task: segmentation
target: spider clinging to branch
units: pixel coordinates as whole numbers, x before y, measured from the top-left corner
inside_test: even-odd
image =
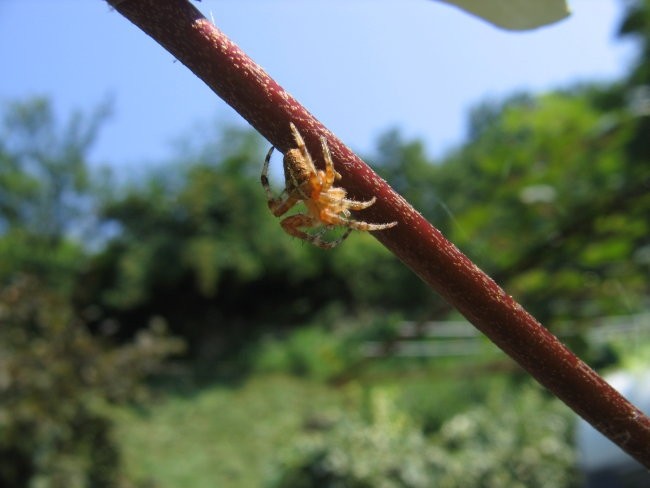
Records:
[[[350,211],[368,208],[376,202],[375,197],[367,201],[357,201],[346,198],[346,189],[333,186],[335,181],[342,177],[335,169],[325,137],[320,137],[325,163],[325,170],[318,170],[315,166],[302,137],[294,124],[290,122],[290,128],[298,147],[288,150],[283,159],[285,182],[285,188],[279,197],[274,197],[271,191],[268,178],[268,170],[271,156],[275,148],[271,147],[265,159],[261,177],[261,183],[266,192],[269,208],[276,217],[280,217],[302,200],[307,211],[285,217],[280,223],[285,232],[293,236],[309,242],[319,247],[328,249],[337,246],[354,230],[371,231],[387,229],[396,226],[397,222],[382,224],[374,224],[352,219]],[[325,231],[336,226],[347,227],[345,232],[338,240],[328,241],[321,239]],[[310,234],[302,229],[321,227],[316,233]]]

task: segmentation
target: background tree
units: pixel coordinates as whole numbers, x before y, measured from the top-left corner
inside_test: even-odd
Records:
[[[50,103],[45,98],[10,104],[4,108],[0,133],[0,457],[0,485],[8,487],[41,486],[72,486],[121,487],[134,486],[122,475],[120,448],[113,436],[113,420],[107,411],[110,404],[140,401],[146,391],[144,380],[160,370],[162,359],[182,350],[182,341],[169,338],[160,324],[145,324],[134,342],[110,349],[101,339],[90,334],[82,316],[70,304],[70,292],[87,256],[92,252],[90,244],[81,240],[83,226],[93,219],[94,188],[87,162],[87,153],[106,114],[105,107],[88,116],[77,113],[61,128]]]
[[[76,113],[60,128],[50,102],[45,99],[34,99],[28,101],[10,103],[4,108],[0,131],[0,252],[4,258],[0,262],[0,283],[6,283],[17,273],[27,272],[36,274],[61,286],[69,286],[72,273],[83,253],[82,247],[72,234],[80,232],[89,213],[91,181],[88,172],[87,153],[108,113],[108,105],[101,106],[88,116]]]
[[[449,227],[453,239],[511,290],[544,321],[635,312],[646,307],[648,264],[643,252],[647,244],[649,207],[645,187],[649,171],[625,156],[633,139],[636,121],[624,105],[603,107],[599,104],[606,87],[578,87],[572,90],[529,99],[516,98],[503,104],[498,117],[490,117],[490,123],[482,129],[475,129],[476,136],[441,167],[438,183],[442,197],[453,213],[454,223]],[[463,192],[453,191],[462,184]]]

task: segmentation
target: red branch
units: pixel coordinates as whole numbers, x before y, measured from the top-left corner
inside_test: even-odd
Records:
[[[464,255],[334,135],[329,131],[230,40],[186,0],[113,0],[114,7],[183,63],[275,146],[284,152],[293,144],[288,122],[293,121],[310,147],[319,147],[319,136],[326,136],[337,169],[343,177],[342,184],[355,198],[366,200],[376,195],[378,203],[363,212],[370,222],[398,222],[397,227],[372,234],[496,344],[541,383],[601,432],[650,469],[650,419],[631,404],[561,343]]]

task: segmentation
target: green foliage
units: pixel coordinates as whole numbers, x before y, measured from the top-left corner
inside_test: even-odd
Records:
[[[371,396],[370,420],[344,414],[333,426],[306,434],[287,448],[268,486],[292,488],[348,486],[353,487],[437,487],[448,488],[469,486],[490,488],[533,487],[576,487],[574,468],[575,455],[569,441],[571,422],[568,410],[556,401],[551,401],[528,386],[518,393],[505,391],[493,392],[491,401],[449,418],[436,434],[429,438],[424,437],[413,421],[397,408],[395,391],[377,388]]]
[[[533,99],[517,97],[501,106],[498,118],[482,129],[475,129],[477,137],[450,158],[441,171],[439,185],[444,198],[454,212],[456,225],[451,238],[469,246],[476,241],[481,242],[480,256],[491,269],[513,266],[530,248],[548,240],[548,236],[564,230],[563,226],[576,225],[572,219],[583,215],[598,203],[594,198],[618,192],[622,183],[619,169],[624,167],[621,151],[626,135],[624,129],[609,135],[605,144],[599,129],[608,118],[590,106],[589,101],[579,97],[554,94]],[[470,174],[481,175],[471,179],[460,180]],[[461,184],[464,189],[460,193],[452,190]],[[489,252],[499,247],[501,253]],[[517,240],[507,238],[516,235]]]
[[[18,274],[27,272],[37,275],[54,286],[68,290],[75,272],[84,254],[82,246],[70,237],[75,233],[79,235],[88,216],[83,210],[89,206],[91,185],[86,162],[86,155],[108,113],[108,106],[102,106],[88,117],[76,112],[61,129],[50,102],[43,98],[5,105],[0,123],[0,255],[0,283],[8,283]]]
[[[0,291],[0,318],[3,324],[0,330],[0,458],[0,485],[10,487],[34,486],[43,487],[102,487],[129,486],[120,473],[120,453],[113,434],[112,420],[106,411],[107,402],[130,402],[142,397],[144,393],[142,380],[159,369],[162,359],[179,349],[179,341],[168,339],[160,329],[144,330],[134,344],[108,350],[89,334],[82,323],[74,316],[61,296],[48,291],[32,278],[23,277]]]
[[[147,406],[143,409],[121,408],[116,412],[117,432],[124,448],[125,469],[134,479],[151,479],[162,488],[190,487],[194,488],[235,487],[247,488],[261,486],[266,472],[282,447],[290,444],[306,423],[313,424],[327,418],[330,411],[353,407],[358,401],[358,388],[333,389],[316,382],[276,375],[263,377],[258,375],[233,388],[222,384],[169,396],[165,400]]]
[[[254,369],[260,372],[279,372],[326,381],[343,372],[350,362],[346,355],[346,350],[340,333],[319,326],[302,327],[285,338],[275,338],[269,337],[263,338],[254,355]]]
[[[256,375],[238,386],[215,385],[199,390],[187,390],[143,409],[121,408],[117,411],[118,433],[124,443],[126,468],[135,479],[152,479],[162,487],[189,486],[265,486],[312,486],[435,486],[450,487],[481,486],[500,487],[534,486],[575,487],[572,466],[574,454],[570,446],[572,413],[556,400],[552,400],[528,383],[516,384],[501,375],[475,373],[476,381],[464,381],[443,373],[441,382],[435,378],[436,367],[423,374],[421,368],[413,375],[401,375],[393,381],[377,377],[362,384],[354,381],[335,388],[313,380],[274,375]],[[442,422],[425,435],[421,427],[422,410],[434,409]],[[468,362],[457,358],[449,371],[457,371],[459,364]],[[482,476],[491,484],[474,483]],[[339,485],[326,483],[338,479]]]
[[[19,227],[31,234],[41,236],[55,242],[63,237],[78,220],[84,195],[88,192],[90,183],[86,162],[86,154],[96,137],[98,129],[108,114],[108,106],[102,106],[88,118],[79,113],[74,114],[63,128],[59,129],[51,103],[44,99],[34,99],[29,101],[10,104],[4,108],[0,142],[0,185],[3,189],[0,199],[0,229]]]
[[[425,375],[419,379],[406,382],[395,381],[401,388],[401,393],[396,405],[405,411],[422,430],[428,436],[440,431],[443,424],[453,416],[472,407],[484,404],[490,397],[492,391],[502,391],[511,386],[509,378],[501,375],[485,374],[485,365],[477,360],[464,361],[463,366],[459,366],[459,359],[454,359],[446,367],[439,361],[431,366],[432,373]],[[430,392],[435,389],[435,395]]]
[[[73,278],[86,256],[85,252],[80,244],[68,239],[63,239],[55,243],[48,243],[42,236],[31,234],[23,228],[12,228],[4,233],[0,233],[0,284],[9,282],[22,273],[26,273],[37,276],[46,281],[54,287],[67,291],[72,287]]]
[[[76,113],[61,127],[49,102],[43,98],[4,106],[0,133],[0,324],[0,485],[10,487],[103,487],[134,486],[122,475],[120,449],[114,437],[113,422],[107,410],[108,404],[141,401],[147,396],[144,379],[159,371],[164,358],[180,351],[181,343],[168,337],[160,321],[142,329],[133,342],[112,348],[90,333],[84,322],[70,305],[70,291],[93,242],[80,242],[93,218],[94,192],[85,157],[107,113],[107,107],[101,107],[89,117]],[[93,308],[86,308],[84,314],[93,316]]]
[[[650,65],[647,60],[650,59],[650,2],[647,0],[626,0],[627,8],[625,12],[623,20],[619,28],[619,36],[623,37],[632,38],[638,42],[638,56],[635,65],[631,68],[630,80],[634,83],[648,83],[650,80]]]
[[[567,407],[557,400],[547,398],[535,388],[526,386],[519,391],[494,391],[487,404],[474,407],[466,412],[460,413],[447,421],[435,438],[445,450],[442,461],[439,465],[439,486],[457,487],[472,486],[491,488],[502,487],[564,487],[577,486],[575,467],[576,455],[571,443],[573,417]]]
[[[342,486],[358,488],[369,487],[425,487],[434,486],[429,467],[430,447],[422,434],[410,424],[409,419],[394,407],[394,392],[387,390],[376,390],[371,400],[372,421],[368,422],[357,416],[342,416],[333,427],[327,427],[325,431],[308,434],[287,448],[283,458],[269,486],[287,488],[328,487]]]
[[[401,318],[395,315],[380,317],[373,313],[354,316],[342,317],[342,312],[334,306],[317,315],[310,324],[288,331],[265,334],[248,349],[246,353],[253,372],[265,374],[272,373],[279,373],[318,380],[336,382],[341,380],[354,370],[364,359],[362,354],[364,342],[371,340],[390,341],[395,335],[395,329]]]
[[[501,103],[486,103],[477,107],[471,115],[470,141],[436,165],[427,162],[419,143],[402,143],[394,133],[381,142],[382,153],[377,161],[385,176],[428,218],[544,322],[635,312],[646,308],[650,292],[650,266],[647,258],[650,206],[647,189],[650,167],[636,141],[648,136],[642,121],[628,111],[617,87],[583,86],[542,96],[516,95]]]

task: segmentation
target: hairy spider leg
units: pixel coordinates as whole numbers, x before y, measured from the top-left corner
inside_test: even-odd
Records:
[[[274,197],[271,190],[268,176],[268,172],[271,156],[275,148],[272,146],[268,152],[264,162],[261,178],[261,183],[266,192],[267,200],[267,204],[272,213],[277,217],[281,216],[294,206],[299,201],[295,197],[288,195],[284,196],[287,192],[285,188],[279,197]]]
[[[341,175],[337,172],[335,170],[330,150],[327,143],[326,138],[322,136],[320,137],[326,167],[325,172],[325,185],[326,189],[331,188],[335,180],[336,179],[340,179]]]
[[[325,174],[327,189],[331,188],[335,180],[341,178],[341,175],[335,170],[330,150],[324,137],[321,137],[321,141],[326,167],[326,174]],[[357,201],[343,198],[342,202],[348,208],[354,210],[361,210],[369,207],[376,202],[376,197],[374,197],[370,200],[366,201]]]
[[[304,160],[308,165],[308,170],[312,173],[316,173],[317,170],[313,162],[310,154],[302,137],[300,133],[293,123],[294,122],[290,122],[290,129],[294,137],[297,147],[304,159]]]
[[[325,205],[314,205],[314,209],[310,208],[312,213],[316,212],[322,220],[329,222],[332,214],[336,215],[341,212],[346,218],[351,216],[350,210],[362,210],[371,206],[377,201],[375,197],[367,201],[358,201],[345,198],[345,190],[341,188],[333,188],[323,193],[319,197],[319,202]]]
[[[320,238],[325,232],[334,227],[330,225],[324,225],[323,226],[321,222],[321,229],[312,234],[309,234],[313,237],[316,237],[319,241],[327,245],[327,248],[332,248],[336,246],[342,242],[351,234],[352,230],[351,228],[347,228],[345,232],[341,236],[340,238],[333,241],[324,241]]]
[[[323,195],[323,200],[333,203],[340,202],[340,206],[343,208],[354,210],[356,211],[365,209],[373,205],[376,201],[376,196],[367,201],[358,201],[345,198],[338,200],[336,196],[328,195]]]
[[[345,199],[344,202],[349,209],[356,210],[362,210],[371,206],[376,202],[376,197],[372,197],[369,201],[360,201]]]
[[[385,224],[375,224],[351,219],[330,211],[326,211],[327,222],[331,225],[345,226],[355,230],[368,231],[384,230],[396,226],[398,222],[393,222]]]
[[[322,233],[327,230],[327,226],[315,234],[310,234],[299,229],[314,227],[322,225],[318,219],[306,214],[296,214],[285,218],[280,223],[283,229],[289,234],[300,239],[305,240],[321,248],[328,249],[335,247],[345,240],[353,230],[349,227],[344,234],[338,239],[334,241],[326,241],[321,238]]]
[[[261,175],[261,183],[266,193],[267,199],[268,202],[275,200],[271,190],[269,181],[268,176],[269,165],[271,157],[275,148],[274,146],[271,146],[265,158]]]

